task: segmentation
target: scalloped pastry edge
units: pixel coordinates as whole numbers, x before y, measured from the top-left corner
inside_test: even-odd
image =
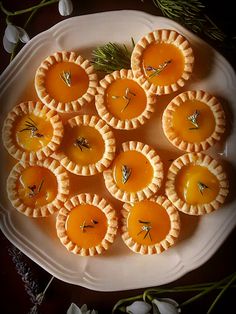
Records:
[[[165,191],[168,198],[178,210],[187,214],[192,215],[203,215],[212,212],[216,210],[224,203],[227,196],[229,192],[229,184],[226,173],[220,163],[207,154],[199,153],[190,153],[182,155],[178,158],[171,164],[167,174],[167,178],[166,182]],[[180,199],[175,190],[175,180],[176,176],[183,166],[190,164],[191,163],[206,167],[219,181],[219,190],[218,194],[214,200],[207,204],[203,204],[191,205]]]
[[[77,175],[88,176],[94,175],[101,172],[105,169],[109,167],[114,158],[116,149],[116,143],[114,135],[110,127],[101,119],[97,116],[93,115],[79,115],[72,118],[67,121],[71,128],[78,126],[89,126],[94,128],[98,131],[102,138],[104,142],[105,149],[102,158],[95,163],[87,165],[80,165],[70,160],[68,156],[61,150],[58,151],[52,156],[60,162],[62,166],[66,168],[68,171]]]
[[[74,196],[67,201],[61,209],[58,214],[56,220],[56,225],[57,235],[62,244],[66,247],[67,250],[75,254],[82,256],[92,256],[100,254],[107,250],[114,241],[115,240],[118,228],[118,219],[115,211],[111,205],[103,198],[96,194],[83,193]],[[101,210],[106,216],[108,224],[106,234],[101,243],[95,246],[88,248],[83,248],[76,244],[71,241],[67,234],[65,225],[68,215],[72,209],[82,204],[87,204],[95,206]]]
[[[156,95],[162,95],[169,94],[176,91],[180,88],[184,86],[186,82],[190,78],[193,71],[194,59],[193,51],[190,45],[188,40],[182,35],[176,31],[167,29],[160,29],[149,33],[138,41],[135,46],[131,56],[131,68],[134,73],[135,78],[147,91],[152,93]],[[155,85],[147,80],[146,76],[143,72],[141,63],[143,51],[151,44],[156,42],[163,42],[172,44],[179,48],[183,54],[184,58],[184,68],[183,72],[181,76],[176,82],[169,85],[159,86],[161,85]]]
[[[46,158],[56,151],[61,143],[64,132],[62,121],[60,117],[56,111],[50,109],[42,103],[33,101],[29,101],[27,102],[23,102],[15,106],[8,114],[4,122],[2,134],[3,143],[9,154],[13,157],[18,160],[25,161],[32,161],[41,160]],[[36,116],[40,116],[41,113],[47,117],[53,128],[53,135],[51,140],[48,144],[37,151],[25,151],[24,149],[17,145],[13,135],[14,124],[21,115],[33,114]]]
[[[11,202],[12,206],[17,210],[26,216],[35,218],[42,217],[46,217],[53,214],[59,210],[67,199],[69,192],[69,178],[66,170],[62,167],[58,161],[51,158],[48,158],[42,161],[18,162],[12,169],[8,177],[7,182],[7,191],[8,197]],[[33,208],[26,205],[21,200],[18,195],[17,188],[17,181],[24,170],[32,166],[36,166],[43,167],[51,171],[55,176],[57,180],[58,186],[58,190],[56,198],[51,202],[43,206],[37,208]]]
[[[180,231],[180,219],[178,210],[174,206],[165,196],[156,196],[149,199],[149,201],[154,202],[158,204],[164,208],[169,216],[170,220],[170,229],[168,233],[165,238],[161,241],[157,243],[150,245],[146,245],[140,244],[133,240],[133,239],[129,234],[127,224],[127,219],[130,211],[131,211],[134,204],[125,203],[121,211],[122,217],[121,224],[122,224],[121,228],[122,238],[124,242],[133,252],[138,253],[142,255],[146,255],[159,254],[166,250],[175,244],[178,238]]]
[[[78,112],[83,106],[87,104],[92,102],[96,93],[98,82],[97,75],[92,64],[86,59],[74,52],[61,51],[63,52],[57,52],[52,55],[48,56],[40,65],[37,70],[35,76],[35,88],[38,96],[42,102],[50,108],[62,113]],[[88,88],[85,94],[84,94],[79,98],[75,100],[64,103],[56,100],[47,93],[45,86],[45,78],[50,67],[59,62],[71,62],[76,64],[83,68],[88,76],[89,80]]]
[[[225,130],[225,114],[221,104],[216,97],[204,91],[200,90],[194,91],[187,91],[182,93],[178,95],[169,103],[164,111],[162,118],[162,124],[164,133],[168,140],[176,147],[183,151],[190,152],[198,152],[206,150],[212,146],[221,139],[221,137]],[[189,100],[195,100],[200,101],[207,105],[211,110],[214,116],[215,120],[215,128],[212,134],[207,138],[199,143],[192,143],[185,141],[176,134],[172,126],[171,121],[174,111],[183,103]]]
[[[123,152],[132,150],[139,152],[145,156],[148,160],[153,168],[153,178],[151,182],[143,189],[136,192],[127,192],[122,190],[117,186],[115,181],[113,177],[113,169],[108,169],[103,172],[104,179],[105,181],[105,185],[107,189],[113,197],[123,202],[127,202],[131,203],[143,200],[144,199],[149,198],[158,191],[161,186],[163,179],[164,175],[163,164],[159,156],[153,148],[146,144],[140,142],[134,141],[123,142],[122,146]]]
[[[105,96],[107,89],[111,83],[118,79],[129,79],[135,81],[133,73],[131,70],[123,69],[119,71],[115,71],[110,74],[106,75],[99,83],[99,85],[97,89],[98,93],[95,97],[95,105],[99,116],[111,126],[116,129],[121,129],[130,130],[135,129],[146,123],[146,121],[150,119],[152,114],[155,110],[154,105],[156,102],[156,97],[147,92],[144,88],[144,90],[147,99],[146,104],[145,110],[138,116],[131,119],[127,119],[123,120],[117,118],[109,112],[106,106]],[[136,81],[140,86],[143,90],[143,87]]]

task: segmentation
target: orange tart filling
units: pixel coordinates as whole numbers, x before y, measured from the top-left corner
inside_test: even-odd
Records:
[[[40,207],[52,202],[55,198],[57,196],[58,188],[57,180],[54,174],[49,170],[45,168],[37,166],[34,166],[27,168],[22,172],[18,182],[17,190],[20,198],[25,205],[32,207]]]
[[[167,175],[165,190],[168,199],[181,211],[187,214],[194,215],[201,215],[209,213],[219,208],[224,203],[229,191],[229,185],[226,173],[218,161],[214,159],[210,156],[202,153],[188,153],[177,158],[170,166]]]
[[[115,210],[113,208],[107,201],[96,194],[84,193],[74,196],[68,200],[60,210],[56,220],[56,224],[57,234],[62,244],[71,252],[82,256],[95,255],[100,254],[107,250],[114,241],[118,227],[118,221]]]
[[[107,108],[110,113],[120,120],[131,119],[140,115],[144,111],[146,107],[147,99],[146,95],[144,91],[138,83],[132,80],[128,79],[118,79],[111,83],[106,92],[106,96]]]
[[[69,102],[75,100],[79,98],[86,93],[89,85],[89,79],[87,74],[83,68],[79,65],[71,62],[60,62],[50,67],[47,73],[45,80],[45,85],[46,91],[51,97],[60,102]]]
[[[150,45],[144,50],[142,58],[143,70],[145,74],[147,79],[153,84],[162,86],[165,85],[169,85],[176,82],[182,75],[184,71],[184,58],[183,54],[179,48],[172,44],[162,42],[160,43],[155,43]]]
[[[115,155],[115,139],[113,133],[107,124],[96,116],[84,115],[79,115],[67,121],[64,137],[59,151],[55,153],[55,158],[59,160],[64,167],[71,172],[77,175],[82,175],[86,176],[90,175],[94,175],[101,172],[105,169],[109,167]]]
[[[148,92],[134,79],[133,73],[131,70],[122,69],[122,70],[113,72],[105,76],[99,83],[98,90],[97,88],[98,93],[95,98],[95,103],[99,116],[115,129],[122,129],[129,130],[138,128],[146,122],[151,116],[154,111],[154,105],[156,102],[156,97]]]
[[[189,204],[195,205],[198,204],[204,204],[212,202],[215,199],[219,192],[219,182],[215,175],[210,172],[207,168],[202,166],[190,164],[191,165],[184,166],[179,172],[176,178],[175,184],[177,193],[180,198]]]
[[[130,212],[127,221],[127,225],[128,231],[130,235],[134,241],[140,244],[149,245],[157,243],[162,241],[166,236],[169,232],[170,228],[170,220],[169,216],[164,208],[156,202],[152,202],[148,200],[146,200],[138,203],[135,203]]]
[[[41,101],[50,108],[63,113],[71,113],[79,111],[83,106],[93,101],[96,93],[97,85],[97,77],[92,64],[81,56],[74,52],[69,52],[63,51],[61,52],[57,52],[49,56],[44,60],[42,62],[38,68],[35,75],[35,88],[38,96]]]
[[[179,235],[180,227],[180,218],[177,210],[165,196],[157,196],[149,199],[131,204],[125,203],[121,212],[122,214],[122,224],[121,228],[122,232],[122,238],[125,243],[132,251],[142,254],[157,254],[167,249],[175,243]]]
[[[182,150],[190,152],[197,152],[208,149],[210,147],[220,140],[225,130],[225,116],[223,108],[217,99],[213,96],[203,91],[200,90],[196,91],[186,91],[176,96],[168,105],[164,111],[162,119],[162,123],[164,132],[169,141],[175,146]]]
[[[184,86],[186,82],[191,76],[193,69],[194,60],[193,51],[187,39],[179,33],[173,30],[165,29],[159,29],[145,35],[137,42],[132,52],[131,59],[131,67],[135,78],[144,89],[153,94],[158,95],[163,95],[172,93]]]
[[[69,179],[67,173],[57,160],[51,158],[47,158],[42,161],[18,162],[12,169],[7,180],[7,189],[8,197],[13,207],[22,213],[29,217],[46,217],[58,211],[67,199],[69,192]]]
[[[158,191],[161,186],[163,178],[163,165],[158,154],[148,145],[140,142],[130,141],[122,144],[123,151],[119,153],[113,163],[111,168],[103,172],[106,187],[113,197],[124,202],[136,202],[148,198]]]
[[[3,143],[7,150],[15,159],[23,161],[30,161],[43,160],[57,150],[62,141],[64,130],[61,118],[56,111],[50,109],[46,106],[39,102],[27,101],[29,102],[23,102],[15,106],[8,114],[4,122],[3,131]]]
[[[80,126],[72,128],[68,125],[65,129],[65,133],[61,148],[71,161],[77,164],[84,165],[94,164],[95,163],[102,158],[105,148],[105,144],[101,135],[95,128],[88,126]]]
[[[98,208],[92,205],[80,205],[74,208],[69,214],[66,223],[66,231],[68,236],[71,241],[81,247],[87,249],[94,246],[100,244],[102,240],[105,236],[107,229],[107,220],[105,214]]]
[[[141,153],[136,151],[127,151],[119,154],[116,158],[113,164],[113,173],[114,179],[118,187],[122,190],[129,192],[136,192],[144,188],[152,181],[153,175],[153,168],[150,163],[148,159]]]
[[[50,122],[46,117],[40,116],[36,116],[32,114],[28,114],[18,119],[19,120],[16,124],[15,131],[17,144],[25,150],[28,151],[37,151],[43,147],[48,145],[51,140],[53,136],[53,128]]]
[[[185,141],[192,143],[198,143],[202,141],[211,136],[215,129],[215,118],[211,109],[207,105],[200,101],[192,100],[188,100],[178,107],[173,114],[172,126],[178,136],[182,138]]]

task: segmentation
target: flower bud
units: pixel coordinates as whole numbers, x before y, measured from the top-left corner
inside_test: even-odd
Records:
[[[4,33],[3,40],[3,46],[5,50],[9,53],[12,53],[15,47],[15,43],[10,42],[7,38],[5,34]]]
[[[71,14],[73,10],[73,5],[71,1],[72,0],[59,0],[58,7],[59,13],[63,16],[67,16]]]
[[[15,44],[15,42],[16,44],[19,38],[19,31],[16,26],[12,24],[8,24],[5,30],[5,34],[4,35],[8,41]]]
[[[22,43],[26,43],[30,40],[29,36],[26,31],[22,28],[17,26],[17,29],[19,33],[19,38]]]
[[[148,314],[152,307],[151,305],[143,301],[135,301],[130,305],[126,307],[126,313],[137,314]]]

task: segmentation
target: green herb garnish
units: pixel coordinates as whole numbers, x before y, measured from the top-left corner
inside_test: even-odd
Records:
[[[132,44],[132,48],[130,49],[129,50],[125,44],[121,45],[116,43],[109,42],[109,43],[103,46],[95,48],[92,53],[92,62],[94,66],[95,70],[107,73],[110,73],[117,70],[126,69],[130,69],[131,67],[130,62],[132,51],[134,47],[135,44],[133,38],[131,40]]]
[[[199,191],[203,196],[203,192],[204,190],[209,188],[207,185],[201,182],[198,182],[198,187]]]
[[[83,137],[79,137],[79,139],[78,137],[74,143],[74,146],[79,147],[82,152],[84,147],[85,148],[90,149],[90,145],[87,139]]]
[[[187,117],[187,118],[194,126],[194,128],[189,128],[190,130],[195,129],[199,129],[199,125],[197,121],[198,116],[199,118],[200,113],[197,109],[193,114]]]
[[[220,41],[224,41],[226,38],[226,36],[214,23],[205,13],[205,5],[201,1],[197,0],[153,0],[154,4],[162,11],[163,15],[178,22],[191,30],[196,33],[203,33],[212,39]]]
[[[61,78],[68,87],[71,87],[71,72],[63,71],[64,72],[60,73],[60,76]]]
[[[168,60],[164,62],[157,67],[158,68],[149,65],[149,66],[146,67],[146,71],[151,71],[153,72],[149,75],[149,79],[150,78],[154,77],[158,75],[170,64],[172,60]]]
[[[131,174],[131,168],[130,168],[126,165],[122,165],[122,170],[121,168],[122,174],[122,183],[125,184],[128,180]]]
[[[25,127],[18,132],[30,131],[31,133],[31,137],[39,137],[37,138],[43,137],[43,134],[39,133],[38,130],[37,124],[34,121],[34,120],[29,117],[27,121],[26,119],[25,126]]]

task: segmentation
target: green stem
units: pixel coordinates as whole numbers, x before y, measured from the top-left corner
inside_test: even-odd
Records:
[[[112,310],[112,313],[114,313],[122,304],[127,302],[139,300],[143,298],[143,295],[139,295],[137,296],[128,298],[119,300],[114,306]]]
[[[191,298],[181,304],[180,307],[184,306],[198,299],[204,295],[215,289],[220,286],[224,283],[230,279],[231,280],[236,274],[236,273],[234,273],[229,276],[217,282],[211,286],[208,287],[203,291]]]
[[[40,8],[37,8],[33,10],[33,11],[28,18],[23,27],[25,30],[31,21],[33,17],[38,10]],[[13,60],[16,54],[17,49],[19,44],[19,39],[15,46],[13,52],[11,53],[10,62]],[[48,0],[43,0],[39,3],[42,4],[44,3]]]
[[[236,273],[232,278],[224,287],[217,296],[211,305],[207,312],[207,314],[210,314],[218,301],[226,290],[227,290],[230,286],[236,279]]]
[[[45,3],[41,3],[39,4],[26,9],[16,11],[12,12],[5,9],[3,6],[2,2],[0,2],[0,8],[2,11],[3,12],[8,16],[14,16],[23,14],[31,12],[42,7],[47,6],[54,3],[58,2],[60,0],[51,0]]]

